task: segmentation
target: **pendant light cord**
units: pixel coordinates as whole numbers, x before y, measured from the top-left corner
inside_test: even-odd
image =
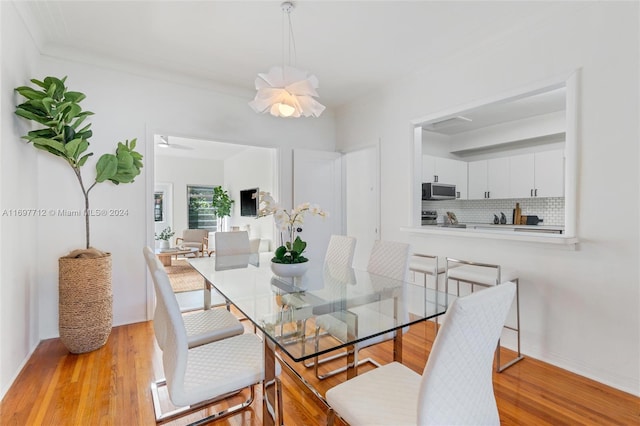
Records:
[[[285,69],[286,65],[296,67],[297,57],[294,34],[292,24],[291,15],[291,11],[294,7],[293,3],[285,2],[281,4],[282,12],[282,66],[283,80],[286,81]],[[288,43],[285,47],[285,34],[289,35],[287,39]],[[285,28],[288,24],[288,33]],[[286,15],[286,24],[285,21],[285,13]],[[292,61],[292,56],[293,58],[293,64]]]

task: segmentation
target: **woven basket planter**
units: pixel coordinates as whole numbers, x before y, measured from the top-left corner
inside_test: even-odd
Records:
[[[92,351],[101,347],[106,343],[112,328],[112,303],[111,256],[108,252],[103,257],[80,257],[76,258],[66,257],[59,258],[59,327],[60,339],[71,353],[83,353]]]

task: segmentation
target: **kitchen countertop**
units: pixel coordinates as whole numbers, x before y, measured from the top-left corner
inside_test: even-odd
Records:
[[[497,239],[549,244],[562,245],[575,245],[579,240],[575,237],[569,237],[564,234],[564,227],[560,226],[538,225],[523,225],[483,223],[464,223],[465,227],[428,225],[413,227],[401,227],[401,231],[417,234],[453,236],[458,237]],[[562,230],[562,234],[557,232]]]
[[[559,231],[564,233],[564,226],[542,225],[524,225],[504,224],[482,223],[467,222],[462,224],[469,228],[486,228],[498,230],[501,229],[514,229],[533,230],[537,230],[542,232],[546,231],[550,232]],[[446,225],[435,225],[438,226],[446,227]]]

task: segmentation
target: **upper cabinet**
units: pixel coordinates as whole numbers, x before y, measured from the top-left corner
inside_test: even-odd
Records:
[[[468,163],[468,199],[472,200],[483,199],[494,199],[509,198],[509,157],[494,158],[494,159],[474,161]]]
[[[563,150],[552,150],[514,156],[510,157],[510,183],[509,198],[548,197],[560,197],[564,196],[564,154]]]
[[[452,159],[427,155],[423,155],[422,168],[422,182],[437,182],[447,184],[452,184],[456,185],[457,198],[462,199],[467,199],[467,162]]]

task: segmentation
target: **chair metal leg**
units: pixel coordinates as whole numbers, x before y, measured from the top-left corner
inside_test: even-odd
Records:
[[[520,325],[519,302],[519,277],[513,280],[516,285],[516,294],[515,298],[516,306],[516,327],[505,325],[504,328],[516,332],[517,340],[517,356],[512,360],[501,365],[500,340],[498,342],[495,359],[496,359],[496,364],[495,369],[497,373],[500,373],[524,358],[521,352]],[[470,281],[462,281],[471,285],[471,292],[474,292],[474,285],[478,285],[486,287],[486,285],[477,283]],[[457,286],[457,296],[460,297],[460,280],[456,280]]]
[[[330,408],[328,411],[327,416],[327,423],[326,421],[327,426],[333,426],[335,421],[335,414],[334,410]]]
[[[500,340],[498,344],[496,356],[496,372],[500,373],[525,357],[521,353],[520,325],[519,302],[519,278],[514,280],[516,284],[516,327],[513,327],[505,325],[505,328],[516,332],[517,340],[517,356],[512,360],[508,362],[503,365],[500,364]]]
[[[194,412],[221,401],[240,392],[241,390],[235,391],[210,400],[200,402],[189,406],[179,407],[174,410],[164,413],[161,411],[159,392],[159,388],[166,386],[166,380],[162,379],[151,383],[152,402],[154,407],[155,420],[157,424],[162,424]],[[248,399],[243,402],[232,407],[227,408],[214,414],[190,424],[190,425],[202,425],[210,422],[230,415],[249,407],[253,402],[255,395],[254,386],[250,386],[250,395]]]
[[[381,367],[381,364],[370,358],[366,358],[358,361],[357,351],[353,345],[348,347],[347,352],[343,352],[320,359],[315,355],[313,364],[309,365],[305,364],[306,368],[314,367],[314,373],[317,379],[322,380],[336,375],[345,371],[348,371],[348,378],[350,378],[357,375],[357,368],[362,365],[369,363],[377,367]],[[324,374],[319,374],[319,366],[327,362],[344,357],[347,357],[347,364],[343,367],[338,368]],[[316,327],[315,351],[318,352],[319,348],[320,327]]]

